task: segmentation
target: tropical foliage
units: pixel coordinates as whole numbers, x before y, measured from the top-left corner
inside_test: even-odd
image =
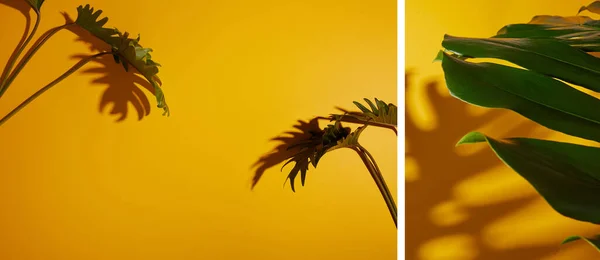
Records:
[[[576,85],[594,92],[600,92],[600,58],[593,55],[600,50],[600,20],[578,15],[566,17],[545,15],[535,16],[529,23],[505,25],[495,36],[488,38],[475,38],[457,37],[446,35],[442,43],[443,49],[435,59],[441,61],[447,87],[453,96],[465,102],[482,107],[511,110],[549,129],[580,138],[600,142],[600,114],[596,111],[600,106],[600,100],[569,85]],[[600,224],[600,203],[597,199],[600,195],[600,148],[575,144],[528,138],[495,139],[479,132],[467,133],[457,144],[486,142],[500,159],[529,182],[554,210],[565,216],[576,220]],[[585,11],[600,14],[600,0],[580,8],[579,13]],[[492,58],[507,61],[518,66],[509,66],[488,62],[475,62],[474,58]],[[591,244],[597,246],[599,240],[595,238],[583,238]],[[575,236],[566,239],[564,243],[582,238]]]
[[[54,28],[41,36],[30,48],[17,64],[17,61],[34,36],[41,21],[41,10],[44,0],[25,0],[36,13],[36,23],[24,42],[18,45],[13,56],[9,60],[0,79],[0,98],[2,96],[22,70],[35,54],[53,35],[62,30],[77,26],[105,42],[108,47],[106,51],[100,52],[83,58],[76,64],[56,79],[32,95],[0,120],[0,126],[37,97],[42,94],[89,62],[105,55],[112,55],[117,63],[121,64],[127,71],[131,65],[153,86],[158,106],[164,110],[163,115],[169,115],[170,111],[166,103],[161,87],[161,82],[157,75],[159,64],[152,60],[150,53],[152,49],[142,47],[139,43],[141,37],[130,38],[127,32],[122,33],[115,28],[105,28],[104,26],[108,21],[107,17],[99,19],[102,13],[101,9],[96,11],[88,5],[77,7],[77,20],[69,21],[65,24]]]
[[[371,100],[364,98],[370,109],[358,102],[353,102],[361,111],[349,111],[339,108],[344,114],[333,114],[328,117],[316,117],[310,122],[315,122],[321,118],[332,122],[323,129],[318,129],[318,124],[302,123],[295,128],[301,132],[295,131],[287,132],[287,136],[278,137],[273,140],[283,142],[284,146],[260,160],[264,165],[269,156],[283,155],[280,160],[286,161],[282,168],[294,161],[294,166],[289,173],[286,180],[290,181],[291,190],[295,192],[295,180],[299,173],[302,186],[304,186],[308,169],[311,164],[315,169],[325,154],[341,148],[351,149],[357,153],[369,171],[385,201],[394,222],[397,227],[397,206],[378,166],[370,152],[359,143],[359,137],[368,126],[384,127],[392,130],[397,134],[397,106],[393,104],[376,99],[374,104]],[[253,180],[253,188],[261,178],[263,171],[257,171]],[[353,130],[349,127],[343,127],[342,122],[352,123],[362,125]]]

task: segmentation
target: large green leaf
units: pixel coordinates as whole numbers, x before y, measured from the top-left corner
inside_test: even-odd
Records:
[[[574,48],[567,44],[555,40],[547,39],[529,39],[525,38],[519,39],[498,39],[500,38],[484,39],[455,37],[446,35],[442,44],[446,49],[466,56],[478,58],[494,58],[503,59],[528,69],[578,85],[595,91],[600,93],[600,59]]]
[[[512,138],[501,141],[496,140],[477,132],[471,132],[459,141],[457,145],[469,143],[487,142],[500,159],[529,182],[556,211],[563,215],[577,220],[600,224],[600,204],[598,200],[600,193],[600,148],[579,145],[567,143],[525,138]]]
[[[128,32],[122,33],[118,29],[113,29],[102,27],[109,21],[106,17],[98,20],[102,12],[100,9],[96,11],[88,5],[77,7],[78,16],[75,23],[95,36],[110,45],[115,55],[114,54],[115,61],[121,63],[127,71],[130,64],[151,83],[154,89],[154,94],[156,98],[158,107],[164,110],[163,115],[169,115],[170,112],[162,90],[160,86],[161,82],[157,75],[159,70],[159,64],[152,60],[150,53],[152,49],[142,47],[139,43],[139,35],[137,39],[129,38]]]
[[[503,108],[512,110],[548,128],[567,134],[600,142],[600,114],[597,110],[600,106],[600,100],[573,88],[559,81],[535,72],[492,63],[471,63],[444,54],[442,64],[448,89],[452,95],[466,102],[476,105],[491,108]]]

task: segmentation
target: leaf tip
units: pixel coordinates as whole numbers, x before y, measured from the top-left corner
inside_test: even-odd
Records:
[[[439,50],[436,56],[432,62],[434,63],[436,62],[440,62],[442,61],[444,56],[444,52],[443,50]]]
[[[487,138],[485,135],[479,132],[470,132],[464,136],[457,142],[456,146],[459,146],[463,144],[470,144],[474,143],[485,142]]]
[[[581,237],[576,235],[568,237],[561,242],[561,245],[564,244],[575,241],[581,239]]]

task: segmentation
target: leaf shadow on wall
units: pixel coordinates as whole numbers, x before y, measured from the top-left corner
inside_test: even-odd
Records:
[[[0,5],[5,5],[18,11],[25,17],[26,21],[24,32],[17,46],[16,46],[9,59],[10,60],[14,59],[20,46],[24,43],[26,39],[31,28],[31,21],[32,21],[30,13],[31,8],[25,1],[5,0],[0,0]],[[9,66],[5,66],[0,79],[2,79],[7,76],[8,71],[8,67]],[[6,64],[8,65],[8,60]]]
[[[129,103],[133,106],[137,113],[137,119],[141,120],[151,112],[152,106],[143,89],[154,95],[154,90],[151,84],[131,66],[127,72],[121,64],[116,63],[111,55],[105,55],[95,60],[91,63],[99,66],[83,70],[81,73],[95,75],[96,77],[90,82],[96,85],[107,86],[99,100],[98,112],[102,114],[108,106],[113,106],[108,114],[117,116],[116,122],[122,122],[129,116]],[[89,50],[95,53],[103,51],[110,51],[110,46],[79,26],[72,26],[68,29],[78,37],[74,41],[85,43],[89,48]],[[71,57],[80,60],[90,54],[78,54]],[[62,12],[67,23],[73,21],[67,14]]]
[[[407,148],[405,156],[414,160],[418,166],[418,178],[410,181],[407,179],[405,188],[406,200],[406,259],[421,259],[420,252],[422,246],[433,239],[460,234],[466,234],[473,238],[476,259],[494,260],[519,259],[539,259],[553,255],[560,249],[558,240],[556,244],[541,246],[525,246],[507,249],[492,248],[484,241],[482,233],[486,226],[529,205],[540,199],[539,195],[533,194],[480,206],[464,206],[462,211],[467,213],[467,219],[450,225],[441,226],[433,222],[431,216],[432,209],[441,203],[450,200],[454,195],[454,188],[461,182],[488,170],[503,165],[490,149],[483,149],[471,155],[463,156],[457,154],[455,144],[464,134],[481,128],[493,119],[512,112],[498,109],[488,109],[481,115],[473,115],[468,110],[470,105],[450,96],[445,97],[438,90],[441,82],[434,80],[424,85],[426,96],[432,106],[439,126],[431,131],[421,130],[415,123],[407,108],[405,123],[406,135],[405,139]],[[500,137],[530,136],[538,125],[529,121],[523,120],[519,122],[514,122],[514,127]],[[410,73],[406,73],[406,93],[413,88]]]
[[[298,120],[298,123],[292,127],[297,131],[288,131],[277,137],[271,139],[271,141],[277,141],[280,143],[274,149],[260,157],[256,163],[252,165],[252,168],[256,168],[252,183],[252,188],[254,188],[266,170],[276,166],[286,161],[291,157],[300,152],[300,148],[289,148],[293,145],[310,139],[313,135],[312,133],[317,133],[322,131],[319,125],[318,118],[314,118],[308,121]]]

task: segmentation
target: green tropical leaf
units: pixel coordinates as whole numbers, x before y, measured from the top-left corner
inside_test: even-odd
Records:
[[[506,60],[525,68],[581,86],[600,93],[600,59],[572,47],[565,43],[549,39],[528,39],[524,38],[518,39],[495,38],[487,39],[469,38],[455,37],[446,35],[442,44],[446,49],[467,56],[477,58],[496,58]]]
[[[563,133],[600,142],[600,113],[596,112],[600,104],[600,100],[573,88],[559,81],[535,72],[492,63],[470,63],[444,54],[442,65],[444,72],[447,86],[453,96],[468,103],[489,108],[501,108],[513,110],[521,115],[546,127]]]
[[[291,170],[286,180],[290,181],[291,190],[295,192],[295,179],[300,172],[302,185],[304,187],[307,172],[310,164],[311,164],[316,168],[319,159],[326,153],[329,148],[334,146],[342,139],[350,133],[350,129],[342,126],[340,122],[336,122],[335,124],[327,126],[324,130],[304,132],[300,133],[296,132],[289,132],[287,133],[297,137],[302,136],[306,138],[294,140],[295,142],[289,144],[287,150],[295,150],[297,152],[286,158],[287,162],[281,167],[283,168],[294,161],[294,166]],[[276,140],[290,140],[290,138],[283,137]]]
[[[152,60],[150,53],[152,49],[142,47],[139,43],[140,39],[139,35],[136,39],[129,38],[129,32],[122,33],[117,29],[112,29],[103,27],[109,19],[106,17],[98,19],[102,13],[101,9],[96,11],[89,5],[77,7],[78,16],[75,23],[109,45],[110,45],[114,54],[115,61],[122,64],[125,70],[128,70],[129,65],[133,66],[140,74],[144,76],[153,87],[158,107],[164,110],[163,115],[169,115],[170,112],[161,87],[161,82],[157,75],[159,70],[159,64]]]
[[[578,220],[600,224],[600,204],[597,199],[600,194],[600,152],[600,148],[567,143],[526,138],[512,138],[499,141],[477,132],[473,132],[468,134],[459,141],[457,145],[475,143],[486,142],[501,160],[529,182],[538,192],[556,211],[565,216]]]
[[[565,239],[561,244],[564,244],[575,241],[580,240],[580,239],[585,241],[592,246],[597,250],[600,251],[600,235],[598,235],[593,238],[588,238],[581,236],[572,236]]]
[[[386,103],[375,98],[375,103],[366,98],[364,100],[370,108],[369,108],[358,102],[354,101],[354,103],[361,112],[353,111],[349,111],[341,108],[337,108],[345,114],[332,114],[329,118],[331,121],[335,120],[366,125],[370,125],[387,128],[393,130],[397,135],[397,106],[391,103]]]
[[[579,9],[578,14],[585,10],[589,11],[593,13],[600,14],[600,1],[595,1],[587,6],[583,6]]]
[[[587,52],[596,52],[600,51],[600,21],[586,16],[574,16],[566,17],[545,15],[543,16],[535,16],[528,24],[513,24],[505,26],[492,38],[519,38],[542,39],[552,39],[560,41]]]
[[[342,148],[349,148],[358,146],[358,140],[361,134],[366,127],[366,125],[357,128],[356,130],[348,134],[349,128],[335,138],[337,139],[334,143],[330,143],[326,145],[320,150],[316,153],[315,158],[315,167],[319,160],[328,152]],[[338,136],[342,136],[341,138]]]
[[[26,0],[29,5],[33,8],[35,12],[39,14],[42,6],[45,0]]]

